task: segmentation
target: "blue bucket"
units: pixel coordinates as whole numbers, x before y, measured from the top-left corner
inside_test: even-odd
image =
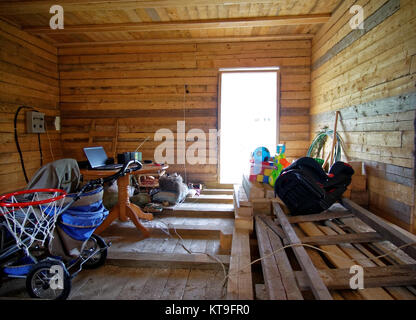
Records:
[[[103,188],[101,187],[82,195],[80,199],[64,212],[61,215],[58,222],[59,227],[68,235],[75,240],[85,241],[90,238],[95,230],[105,219],[108,216],[109,212],[103,205],[102,198]],[[74,194],[70,194],[66,197],[74,197]],[[95,201],[94,202],[88,203],[90,199]]]

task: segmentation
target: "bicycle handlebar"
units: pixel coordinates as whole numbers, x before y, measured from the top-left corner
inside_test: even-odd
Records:
[[[116,180],[121,177],[131,172],[133,172],[139,170],[143,167],[142,163],[136,160],[130,160],[129,162],[125,163],[121,169],[119,171],[112,175],[106,177],[93,180],[91,180],[86,184],[82,187],[79,194],[81,194],[87,189],[93,186],[100,185],[102,185],[113,180]],[[136,166],[131,168],[129,167],[133,164],[136,164]]]

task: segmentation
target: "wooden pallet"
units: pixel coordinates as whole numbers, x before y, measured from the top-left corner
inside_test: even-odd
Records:
[[[330,300],[335,299],[400,300],[416,299],[416,257],[416,237],[404,230],[387,222],[348,199],[344,198],[342,204],[336,204],[326,211],[320,214],[300,216],[287,216],[279,203],[273,203],[273,212],[275,216],[256,216],[255,225],[263,273],[265,289],[269,299],[288,300],[309,298]],[[360,265],[364,271],[364,289],[354,290],[350,288],[350,280],[353,275],[349,272],[352,265]],[[318,250],[301,244],[316,246]],[[290,248],[280,249],[284,246],[290,246]]]

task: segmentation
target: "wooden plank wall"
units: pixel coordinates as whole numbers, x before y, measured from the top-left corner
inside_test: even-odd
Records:
[[[23,105],[32,107],[41,112],[45,113],[49,138],[52,146],[52,154],[47,134],[41,134],[41,144],[44,164],[51,161],[53,156],[56,159],[63,157],[60,145],[60,132],[55,130],[54,123],[55,116],[59,115],[59,85],[57,60],[57,49],[41,40],[26,33],[0,20],[0,107],[2,114],[0,118],[0,193],[21,189],[26,185],[17,150],[14,140],[14,127],[13,123],[16,112],[19,106]],[[40,157],[37,134],[27,134],[25,127],[25,110],[21,110],[18,117],[17,129],[19,142],[21,147],[28,178],[40,167]]]
[[[84,158],[81,148],[87,145],[92,122],[95,121],[97,131],[113,130],[114,119],[119,119],[119,128],[117,152],[133,151],[146,137],[150,137],[141,148],[144,159],[153,159],[155,147],[161,143],[154,141],[154,134],[158,129],[167,128],[174,132],[176,141],[177,121],[182,121],[186,115],[186,132],[193,128],[201,129],[206,133],[211,129],[218,129],[218,68],[279,66],[281,70],[281,118],[280,133],[281,141],[287,143],[287,154],[290,158],[304,156],[309,145],[310,69],[311,41],[307,40],[286,41],[231,43],[144,45],[123,45],[59,48],[59,59],[60,83],[60,104],[63,121],[62,138],[65,155],[80,160]],[[217,164],[194,165],[186,164],[187,181],[194,182],[217,183]],[[111,143],[103,138],[90,144],[102,144],[107,150],[111,149]],[[170,172],[184,173],[183,165],[171,165]],[[213,156],[216,160],[217,150],[212,150]],[[184,94],[186,84],[189,94]],[[193,142],[187,142],[188,148]],[[207,142],[207,156],[209,151]]]
[[[337,126],[345,142],[348,159],[364,161],[367,169],[370,200],[370,209],[393,222],[416,233],[415,204],[414,144],[415,134],[414,124],[416,104],[416,2],[411,0],[348,0],[343,2],[313,40],[312,51],[311,116],[311,137],[325,125],[333,126],[335,110],[341,110],[341,120]],[[356,4],[363,6],[365,19],[363,31],[352,31],[348,21],[353,17],[349,12],[350,7]]]

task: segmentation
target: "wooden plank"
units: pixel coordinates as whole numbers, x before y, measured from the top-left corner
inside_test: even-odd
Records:
[[[164,288],[168,280],[170,269],[168,268],[154,268],[151,276],[145,284],[142,289],[139,297],[137,298],[140,300],[158,300],[161,296]]]
[[[288,221],[293,224],[301,222],[311,222],[318,221],[348,217],[352,216],[353,215],[349,212],[337,212],[325,211],[325,212],[317,214],[306,215],[292,216],[288,217]]]
[[[188,236],[196,235],[213,236],[219,237],[220,233],[227,235],[232,234],[232,230],[230,225],[225,226],[214,224],[209,224],[209,222],[202,225],[182,224],[169,224],[168,231],[173,235],[171,236],[176,237],[175,231],[181,235]],[[163,233],[158,226],[153,227],[148,227],[148,230],[153,234],[163,234]],[[136,234],[132,228],[126,231],[129,232],[129,230],[132,235]]]
[[[201,194],[219,194],[233,195],[233,189],[220,189],[204,188],[201,192]]]
[[[115,299],[122,291],[125,286],[138,278],[138,275],[134,269],[128,269],[121,272],[122,268],[110,265],[106,265],[98,269],[93,273],[84,273],[85,271],[80,273],[77,278],[80,277],[78,280],[78,285],[76,285],[71,289],[75,292],[71,293],[70,299],[75,300],[108,300]],[[113,276],[109,282],[108,275],[113,273]],[[144,275],[139,275],[139,279],[146,276]]]
[[[416,259],[416,236],[409,233],[398,227],[395,227],[389,224],[369,211],[361,207],[350,200],[343,197],[342,202],[345,207],[350,210],[359,218],[368,225],[376,231],[380,233],[384,238],[390,241],[399,247],[405,245],[409,246],[405,247],[401,249],[414,259]]]
[[[255,217],[259,217],[262,221],[262,222],[266,224],[268,228],[269,228],[279,237],[283,240],[286,238],[284,233],[281,227],[275,222],[274,222],[270,216],[265,215],[261,214],[263,215],[258,215]]]
[[[257,17],[218,19],[191,20],[173,21],[117,23],[79,25],[67,25],[64,29],[54,30],[49,27],[38,26],[24,27],[23,30],[33,34],[59,34],[84,33],[128,31],[131,32],[143,32],[166,31],[215,29],[222,28],[265,27],[272,27],[289,25],[316,24],[324,24],[329,18],[330,14],[312,14],[308,15],[293,15],[289,16]]]
[[[310,283],[311,289],[316,299],[323,300],[332,300],[332,297],[325,285],[317,270],[310,259],[303,246],[294,246],[292,248],[302,269],[307,275],[308,279]],[[281,208],[278,203],[273,203],[274,212],[278,219],[283,229],[290,244],[301,244],[300,240],[294,231]]]
[[[234,218],[234,206],[231,204],[192,203],[191,203],[182,203],[172,207],[165,207],[163,212],[158,215],[165,216],[178,216],[185,217],[183,216],[198,217],[215,217],[230,218]]]
[[[171,269],[168,279],[161,295],[161,299],[166,300],[181,300],[183,296],[186,283],[190,273],[190,269]]]
[[[271,255],[273,251],[268,234],[267,228],[258,216],[255,219],[256,234],[257,236],[260,258],[262,258],[261,263],[263,273],[264,281],[269,300],[288,300],[286,293],[282,280],[282,277],[279,271],[274,255]]]
[[[201,270],[193,268],[190,272],[187,281],[184,291],[183,300],[201,300],[205,298],[207,288],[209,282],[213,279],[209,279],[205,271],[206,270]]]
[[[189,1],[179,0],[166,0],[158,2],[147,0],[144,1],[118,0],[96,1],[84,0],[67,0],[65,3],[65,12],[70,12],[97,11],[120,10],[121,7],[124,10],[131,10],[151,8],[173,8],[175,7],[182,8],[190,6]],[[57,3],[51,0],[49,0],[32,2],[34,1],[5,1],[0,8],[3,12],[7,12],[11,15],[30,14],[38,13],[36,14],[48,13],[51,6]],[[192,3],[193,6],[213,6],[222,5],[225,3],[220,0],[194,0]],[[233,0],[233,3],[239,5],[250,4],[252,0]],[[275,2],[275,0],[262,0],[262,4],[271,4]]]
[[[218,261],[211,258],[204,254],[172,253],[149,253],[122,251],[115,252],[110,250],[108,254],[107,262],[109,265],[113,265],[127,267],[154,267],[159,266],[163,267],[168,265],[172,268],[183,268],[196,267],[202,269],[206,268],[211,269],[222,268]],[[225,255],[216,255],[217,259],[227,266],[230,262],[229,257]]]
[[[324,64],[342,51],[349,47],[352,43],[356,41],[372,30],[374,28],[396,12],[400,9],[400,0],[390,0],[387,2],[375,12],[371,16],[364,20],[364,29],[357,29],[353,30],[346,36],[319,58],[315,62],[312,66],[312,70],[316,70]]]
[[[57,56],[57,49],[53,46],[48,43],[17,28],[13,26],[9,23],[0,19],[0,28],[1,30],[21,39],[46,51],[53,55]]]
[[[242,185],[247,196],[249,201],[259,198],[264,198],[264,188],[258,183],[249,181],[249,177],[247,175],[243,175],[242,181]]]
[[[333,245],[321,245],[320,248],[324,251],[323,253],[328,260],[332,263],[332,265],[338,268],[349,268],[357,263],[352,258],[352,257],[356,258],[357,251],[351,253],[351,244],[341,244],[337,246]],[[367,288],[358,291],[357,293],[363,298],[367,300],[390,300],[393,298],[382,288]],[[321,227],[309,222],[307,223],[300,223],[299,226],[308,236],[327,235],[331,235],[336,233],[326,227]],[[359,257],[363,257],[362,255]]]
[[[274,282],[274,277],[268,277],[267,281],[265,280],[266,288],[267,286],[268,295],[270,299],[277,294],[277,298],[281,295],[284,299],[293,300],[303,300],[303,297],[295,280],[294,273],[288,258],[284,251],[282,242],[278,235],[271,229],[269,225],[264,223],[263,219],[267,220],[269,224],[273,223],[269,217],[257,216],[256,219],[256,229],[259,242],[259,248],[264,245],[265,250],[262,250],[260,256],[263,257],[275,252],[271,257],[274,257],[268,262],[262,259],[262,268],[264,263],[264,268],[272,268],[276,267],[278,271],[277,278],[280,279],[284,289],[284,298],[282,293],[278,292],[270,292],[272,291],[267,282],[269,281]],[[280,286],[278,285],[278,290]]]
[[[377,249],[375,250],[381,254],[384,254],[389,251],[389,255],[385,257],[394,263],[403,264],[416,264],[416,259],[414,259],[409,256],[404,252],[402,250],[398,250],[396,246],[389,241],[383,241],[385,242],[372,244],[371,246]],[[354,232],[371,232],[375,230],[358,218],[354,217],[355,218],[351,218],[341,219],[342,224],[343,223]]]
[[[92,41],[85,42],[87,41],[82,42],[76,41],[61,43],[56,43],[55,45],[58,49],[87,48],[98,46],[118,46],[127,44],[132,45],[144,46],[149,45],[178,44],[189,44],[222,43],[230,43],[234,42],[238,43],[243,42],[250,43],[248,42],[275,41],[283,41],[310,40],[313,38],[313,34],[281,34],[277,35],[249,36],[225,36],[211,37],[175,38],[139,39],[141,40],[126,40],[98,41],[90,42]]]
[[[394,266],[372,267],[363,267],[365,277],[364,284],[365,288],[371,288],[416,285],[416,265],[392,265]],[[349,268],[342,268],[338,269],[334,269],[318,270],[319,273],[324,280],[326,286],[331,289],[341,290],[350,289],[350,282],[351,276]],[[309,284],[306,276],[303,271],[295,271],[295,275],[301,289],[305,290],[309,288]]]
[[[235,185],[233,186],[234,192],[234,196],[236,200],[236,205],[239,207],[252,207],[252,205],[250,201],[248,199],[244,189],[241,185]]]
[[[227,286],[227,294],[226,298],[229,300],[253,300],[253,288],[250,261],[251,263],[250,254],[249,235],[247,230],[243,230],[234,228],[231,252],[230,263]]]
[[[301,237],[300,239],[302,243],[306,243],[314,245],[334,245],[344,243],[363,243],[376,242],[383,241],[383,238],[376,232],[368,232],[366,233],[351,234],[337,235],[314,236],[306,237]]]
[[[357,105],[345,107],[340,110],[340,117],[342,121],[350,119],[360,120],[371,117],[390,114],[393,112],[402,112],[411,111],[416,109],[416,93],[412,92],[407,94],[397,95],[381,99],[378,99]],[[316,123],[333,121],[333,112],[329,111],[318,115],[313,115],[311,120]]]
[[[382,260],[378,258],[364,246],[360,244],[350,245],[352,244],[346,244],[342,246],[344,251],[347,253],[353,258],[363,267],[385,266],[386,264]],[[403,299],[415,299],[416,297],[411,294],[406,288],[402,287],[389,287],[391,286],[383,288],[396,299],[402,300]],[[327,234],[345,234],[347,233],[336,224],[330,221],[327,221],[326,224],[329,228],[325,227],[320,228]],[[370,244],[369,247],[374,246],[374,244]],[[377,245],[382,243],[383,242],[378,242]],[[354,218],[358,221],[360,219]]]

